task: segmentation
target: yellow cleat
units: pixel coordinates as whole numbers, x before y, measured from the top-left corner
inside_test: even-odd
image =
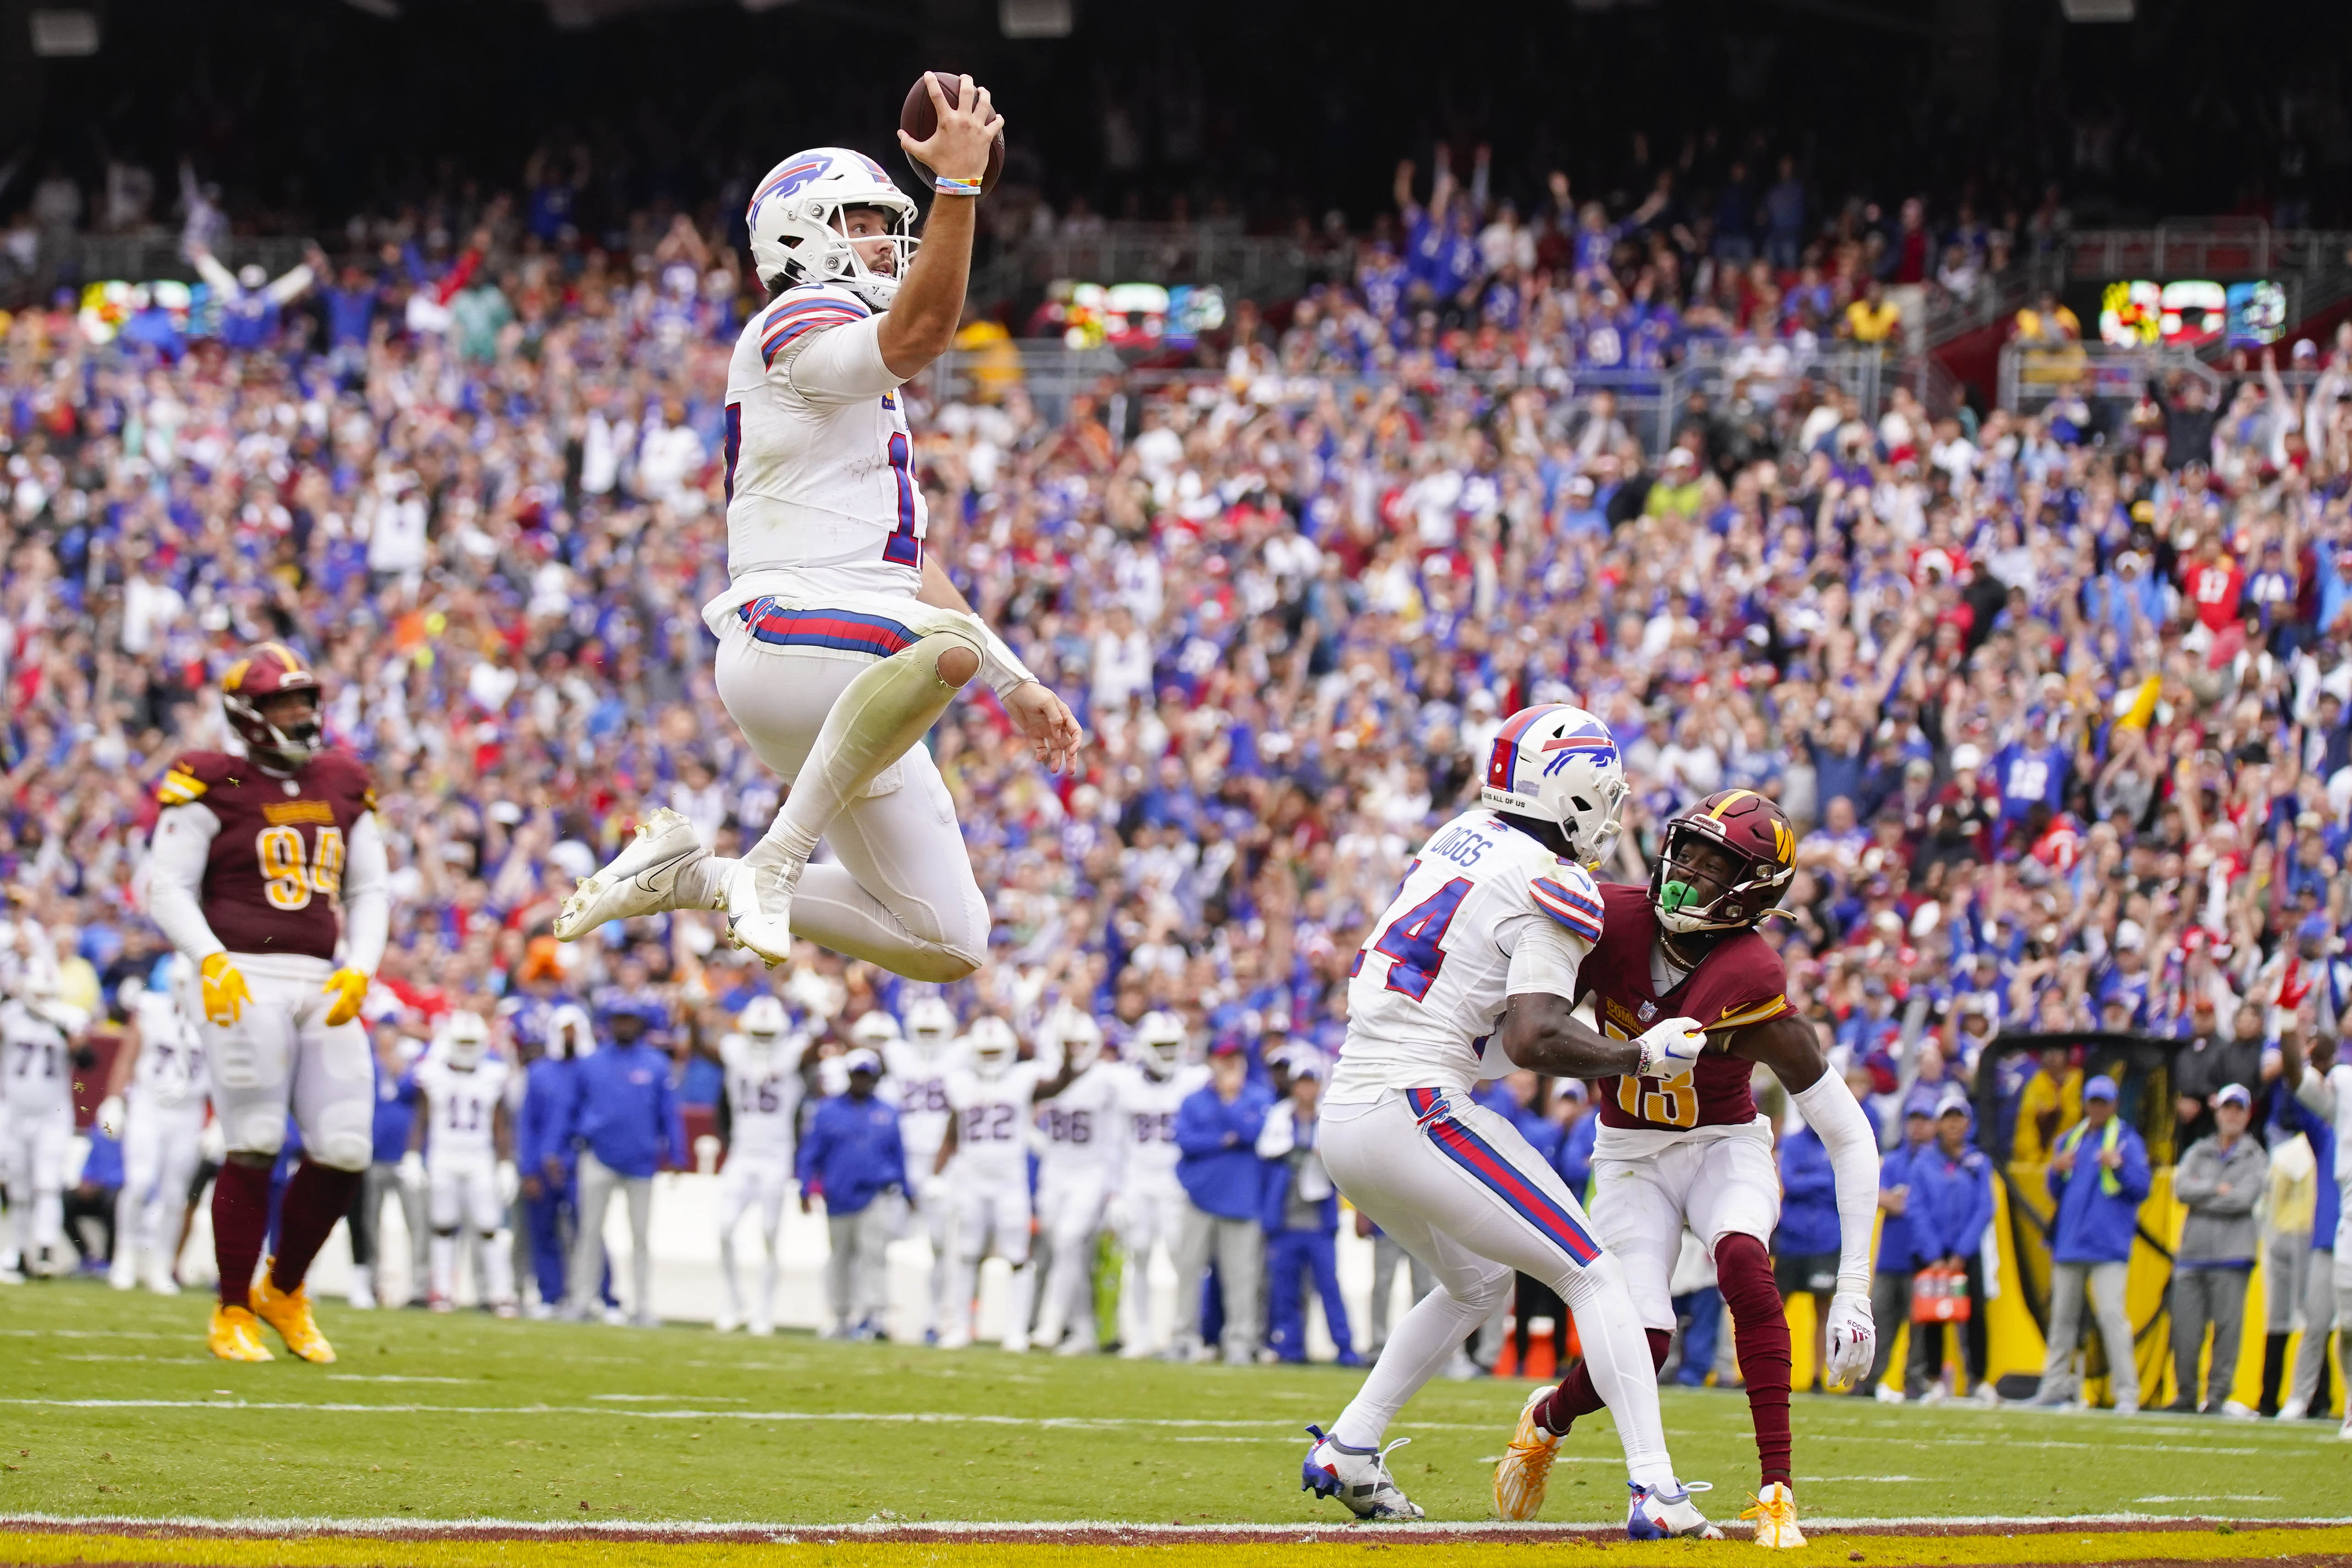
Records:
[[[245,1308],[216,1304],[209,1321],[206,1346],[215,1356],[225,1361],[254,1363],[272,1361],[275,1357],[263,1342],[253,1313]]]
[[[1526,1401],[1508,1448],[1496,1468],[1493,1484],[1494,1503],[1499,1518],[1512,1521],[1537,1519],[1544,1500],[1549,1472],[1554,1462],[1560,1437],[1538,1423],[1533,1413],[1540,1401],[1554,1390],[1549,1386],[1537,1389]]]
[[[316,1327],[307,1289],[299,1288],[290,1292],[278,1292],[269,1282],[270,1261],[267,1259],[250,1292],[254,1313],[278,1331],[289,1351],[299,1358],[316,1363],[331,1363],[337,1359],[333,1349]]]
[[[1755,1521],[1755,1544],[1770,1549],[1797,1549],[1806,1545],[1805,1538],[1799,1527],[1793,1493],[1786,1482],[1767,1484],[1760,1496],[1753,1499],[1754,1506],[1741,1512],[1742,1521]]]

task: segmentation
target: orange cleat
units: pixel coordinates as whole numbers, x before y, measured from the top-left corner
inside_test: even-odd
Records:
[[[1513,1437],[1493,1477],[1493,1496],[1497,1516],[1509,1521],[1529,1521],[1538,1517],[1544,1500],[1549,1472],[1554,1462],[1560,1437],[1538,1423],[1533,1414],[1538,1403],[1554,1390],[1547,1385],[1535,1390],[1526,1401]]]
[[[254,1314],[246,1308],[216,1304],[209,1321],[206,1348],[216,1357],[225,1361],[256,1363],[275,1360],[262,1341]]]
[[[1770,1549],[1797,1549],[1806,1545],[1806,1540],[1799,1527],[1793,1492],[1786,1483],[1774,1482],[1764,1487],[1760,1496],[1754,1498],[1754,1506],[1741,1512],[1741,1520],[1755,1521],[1755,1544]]]
[[[316,1326],[308,1292],[300,1287],[290,1292],[278,1292],[269,1281],[270,1262],[267,1259],[250,1292],[254,1314],[278,1331],[289,1351],[305,1361],[322,1364],[336,1362],[336,1353]]]

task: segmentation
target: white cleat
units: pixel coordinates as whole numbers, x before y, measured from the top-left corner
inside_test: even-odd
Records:
[[[1627,1538],[1639,1542],[1686,1537],[1708,1540],[1723,1539],[1721,1530],[1708,1521],[1691,1500],[1691,1492],[1708,1489],[1706,1482],[1647,1488],[1628,1481],[1632,1497],[1627,1525]]]
[[[788,879],[781,868],[740,862],[729,874],[723,889],[728,939],[735,948],[752,952],[772,968],[790,960],[792,942],[789,917],[797,874]]]
[[[1799,1526],[1792,1489],[1786,1483],[1775,1482],[1765,1486],[1754,1500],[1754,1506],[1743,1511],[1740,1519],[1755,1521],[1755,1543],[1760,1547],[1774,1549],[1798,1549],[1807,1542]]]
[[[137,1283],[136,1271],[128,1255],[116,1259],[110,1268],[107,1278],[110,1288],[119,1291],[128,1291],[133,1289]]]
[[[1387,1521],[1418,1521],[1425,1517],[1423,1509],[1410,1501],[1397,1486],[1385,1463],[1385,1454],[1412,1440],[1403,1437],[1377,1451],[1344,1447],[1314,1425],[1305,1428],[1315,1440],[1302,1464],[1302,1489],[1320,1497],[1336,1496],[1357,1518]]]
[[[750,1336],[761,1338],[772,1337],[774,1332],[774,1326],[772,1320],[761,1317],[754,1317],[750,1322],[747,1331]]]
[[[682,868],[708,853],[687,817],[672,808],[661,807],[638,826],[635,837],[606,866],[584,880],[564,900],[551,929],[559,941],[572,942],[608,921],[669,910],[677,907],[674,897],[677,874]]]
[[[152,1293],[160,1296],[172,1297],[181,1293],[181,1288],[173,1274],[169,1266],[159,1264],[152,1272],[147,1281],[147,1289]]]
[[[732,1332],[740,1326],[740,1321],[733,1311],[726,1311],[721,1313],[712,1323],[713,1331],[721,1334]]]

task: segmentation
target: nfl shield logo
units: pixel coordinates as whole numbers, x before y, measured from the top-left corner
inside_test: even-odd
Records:
[[[1645,1024],[1655,1018],[1657,1009],[1654,1003],[1644,1001],[1640,1004],[1637,1010],[1639,1019]]]

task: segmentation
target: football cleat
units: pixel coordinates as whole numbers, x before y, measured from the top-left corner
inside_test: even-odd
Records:
[[[133,1289],[137,1283],[136,1270],[129,1254],[126,1250],[110,1264],[107,1277],[110,1287],[117,1291],[128,1291]]]
[[[1423,1510],[1406,1499],[1395,1483],[1385,1463],[1385,1454],[1412,1441],[1403,1437],[1379,1450],[1352,1449],[1340,1445],[1312,1424],[1305,1428],[1314,1440],[1302,1464],[1302,1489],[1320,1497],[1336,1497],[1360,1519],[1391,1521],[1417,1521],[1425,1517]]]
[[[262,1341],[254,1314],[245,1308],[217,1304],[212,1313],[207,1331],[207,1348],[215,1357],[227,1361],[255,1363],[275,1360]]]
[[[1706,1489],[1706,1483],[1684,1484],[1648,1488],[1628,1481],[1632,1496],[1627,1526],[1629,1540],[1650,1541],[1684,1537],[1711,1540],[1722,1539],[1722,1531],[1708,1521],[1691,1500],[1691,1492]]]
[[[575,891],[565,899],[551,928],[559,941],[572,942],[608,921],[675,910],[674,897],[678,870],[707,853],[690,822],[675,809],[661,806],[637,826],[635,837],[601,870],[580,882]]]
[[[1493,1476],[1493,1498],[1498,1517],[1510,1521],[1529,1521],[1538,1517],[1544,1500],[1549,1472],[1553,1464],[1561,1436],[1540,1425],[1535,1418],[1536,1407],[1554,1389],[1548,1385],[1534,1390],[1526,1400],[1515,1433]]]
[[[787,878],[782,868],[740,862],[727,876],[723,890],[728,940],[735,948],[754,953],[772,968],[789,960],[791,950],[790,913],[798,874]]]
[[[1766,1485],[1759,1495],[1752,1498],[1753,1506],[1740,1513],[1741,1520],[1754,1521],[1756,1545],[1772,1549],[1793,1549],[1804,1547],[1806,1540],[1799,1527],[1793,1492],[1787,1483],[1776,1482]]]
[[[269,1277],[270,1262],[267,1260],[250,1292],[253,1314],[278,1331],[289,1351],[304,1361],[323,1364],[336,1362],[336,1352],[316,1327],[307,1289],[299,1287],[291,1292],[280,1292],[272,1286]]]

